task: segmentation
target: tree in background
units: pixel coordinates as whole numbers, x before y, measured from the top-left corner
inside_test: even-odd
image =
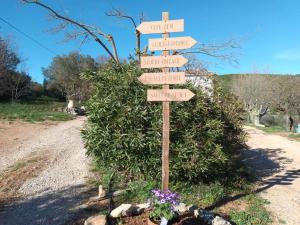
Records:
[[[4,39],[1,36],[0,39],[0,75],[5,73],[9,71],[13,71],[16,70],[17,65],[21,62],[20,58],[17,54],[10,46],[10,45],[9,41]]]
[[[17,54],[10,46],[9,41],[4,39],[0,37],[0,98],[6,100],[4,99],[9,99],[13,102],[18,99],[26,95],[30,92],[31,80],[30,76],[24,72],[18,72],[17,67],[21,60]]]
[[[22,97],[30,94],[31,90],[31,77],[25,73],[24,72],[10,71],[9,71],[2,76],[1,83],[5,84],[4,91],[4,96],[9,96],[11,100],[12,103],[16,100],[20,99]]]
[[[89,82],[85,80],[81,79],[80,74],[85,71],[95,71],[97,67],[95,60],[91,57],[86,55],[82,55],[77,52],[73,52],[67,55],[58,56],[54,57],[49,67],[43,69],[43,73],[46,79],[46,90],[55,90],[61,93],[61,95],[65,97],[69,100],[76,100],[80,102],[84,101],[86,99],[89,92]]]
[[[245,107],[250,114],[251,118],[255,117],[257,119],[252,119],[258,126],[260,120],[267,112],[269,109],[272,112],[280,112],[292,117],[300,114],[300,76],[284,75],[281,76],[277,75],[255,74],[248,74],[246,75],[237,75],[233,77],[231,88],[232,92],[239,97],[239,99],[243,102]]]
[[[7,88],[6,80],[7,73],[11,72],[9,71],[14,71],[19,63],[20,63],[20,59],[16,53],[10,48],[8,40],[6,40],[1,37],[0,38],[0,97],[3,98],[7,93],[6,94]]]
[[[45,94],[44,92],[44,88],[42,84],[35,82],[31,82],[30,88],[31,90],[31,96],[32,98],[36,98],[40,97]]]

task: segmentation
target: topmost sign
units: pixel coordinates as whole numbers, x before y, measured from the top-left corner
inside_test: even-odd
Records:
[[[143,34],[148,34],[163,33],[176,32],[180,32],[184,31],[184,20],[182,19],[178,19],[180,20],[173,20],[161,21],[143,22],[136,28],[139,31]]]

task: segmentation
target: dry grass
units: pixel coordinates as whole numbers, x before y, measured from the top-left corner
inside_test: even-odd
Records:
[[[43,157],[34,154],[19,161],[0,174],[0,207],[10,203],[16,200],[20,197],[18,191],[25,181],[37,175],[41,172],[44,165],[48,158],[47,156],[43,155]]]

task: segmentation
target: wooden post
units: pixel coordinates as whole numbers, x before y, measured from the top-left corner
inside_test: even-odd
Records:
[[[180,32],[184,31],[184,19],[174,20],[169,20],[169,16],[168,12],[162,12],[162,21],[158,21],[142,22],[136,29],[143,34],[155,34],[159,33],[162,34],[162,38],[149,40],[149,49],[158,50],[162,50],[162,56],[141,56],[140,65],[141,63],[141,68],[162,68],[162,72],[158,73],[145,73],[137,79],[144,84],[162,84],[162,89],[153,89],[147,90],[147,101],[158,102],[163,102],[163,107],[162,111],[163,117],[162,150],[162,190],[166,192],[169,188],[169,149],[170,139],[169,135],[170,131],[170,101],[187,101],[193,97],[194,93],[186,89],[169,89],[169,84],[175,84],[184,83],[185,81],[184,73],[178,71],[171,73],[169,68],[174,67],[180,67],[187,63],[187,59],[180,55],[169,55],[169,50],[178,49],[183,49],[192,47],[196,42],[192,37],[185,37],[169,38],[169,32]]]
[[[166,192],[169,188],[169,147],[170,139],[169,141],[170,119],[170,104],[168,101],[164,101],[163,104],[163,126],[162,147],[162,190]],[[169,20],[169,13],[167,12],[163,12],[162,15],[162,20],[165,21]],[[169,55],[169,50],[164,50],[166,51],[162,51],[162,55],[165,56]],[[163,33],[161,38],[167,38],[169,37],[169,33]],[[169,72],[169,68],[163,68],[161,72],[165,73]],[[169,89],[169,85],[163,85],[163,89]]]

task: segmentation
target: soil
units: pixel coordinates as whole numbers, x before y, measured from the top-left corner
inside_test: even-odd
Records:
[[[23,224],[37,225],[41,224],[46,225],[54,225],[64,224],[80,214],[84,210],[80,207],[91,195],[90,188],[87,184],[90,174],[90,161],[87,157],[81,137],[81,131],[85,122],[85,117],[79,117],[73,120],[64,122],[29,123],[18,121],[11,122],[5,121],[0,121],[0,174],[1,178],[0,185],[0,224],[25,225]]]
[[[246,210],[248,205],[246,201],[238,199],[236,200],[227,202],[227,203],[219,208],[218,207],[218,211],[224,219],[232,211],[244,211]]]
[[[127,225],[148,225],[147,218],[148,220],[148,213],[147,213],[140,214],[142,215],[131,217],[126,217],[122,218],[122,224]],[[207,225],[207,224],[202,222],[198,219],[193,216],[187,215],[182,215],[178,220],[178,221],[168,223],[168,225]]]
[[[0,178],[1,176],[0,185],[0,209],[13,202],[19,199],[22,196],[17,192],[20,188],[25,182],[25,181],[30,179],[38,175],[42,169],[43,165],[48,159],[46,155],[40,156],[34,154],[18,162],[12,167],[1,173]]]
[[[22,143],[27,141],[33,137],[37,136],[39,133],[50,128],[51,127],[55,126],[59,123],[57,122],[52,121],[40,123],[30,123],[22,121],[14,121],[0,120],[0,158],[4,157],[7,153],[8,154],[14,149],[18,146],[22,146]],[[1,168],[0,166],[0,170],[4,168],[3,167]]]
[[[282,224],[295,225],[300,224],[300,196],[299,192],[300,188],[300,142],[291,140],[285,137],[274,134],[269,134],[252,127],[246,127],[248,138],[247,145],[250,147],[243,152],[244,161],[255,174],[260,181],[260,185],[257,192],[270,203],[267,207],[274,217],[274,225]]]

